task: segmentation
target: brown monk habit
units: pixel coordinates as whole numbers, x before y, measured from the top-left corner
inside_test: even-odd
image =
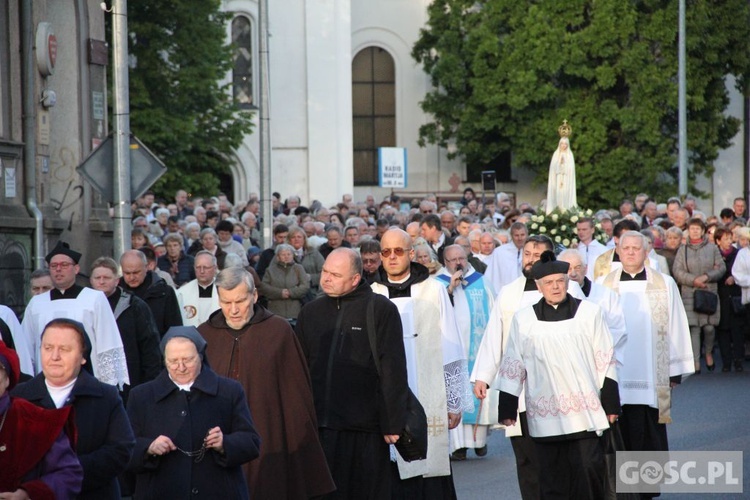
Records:
[[[260,457],[244,466],[251,498],[258,499],[305,499],[326,494],[335,489],[319,439],[309,373],[300,345],[288,322],[256,304],[250,322],[238,331],[229,327],[221,310],[215,312],[198,329],[208,343],[206,352],[208,363],[216,373],[238,380],[246,392],[251,413],[261,438]]]

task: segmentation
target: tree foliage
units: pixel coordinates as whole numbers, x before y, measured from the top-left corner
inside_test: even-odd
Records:
[[[420,144],[456,145],[455,150],[468,164],[486,164],[507,150],[512,152],[514,166],[534,170],[539,181],[547,178],[550,157],[558,142],[557,129],[564,118],[574,127],[571,141],[576,159],[579,205],[584,206],[606,206],[642,191],[661,197],[677,193],[677,52],[678,0],[571,0],[566,2],[501,0],[435,0],[429,7],[429,19],[411,53],[430,76],[434,88],[420,105],[433,119],[420,128]],[[740,91],[744,91],[750,66],[750,16],[746,0],[687,0],[687,61],[688,141],[691,188],[697,176],[711,174],[719,150],[729,146],[741,123],[723,114],[729,102],[724,77],[734,74]]]
[[[220,84],[232,67],[232,49],[226,42],[226,25],[230,14],[220,12],[220,0],[167,0],[156,1],[128,2],[129,49],[131,58],[130,83],[131,130],[167,165],[169,171],[153,186],[158,195],[172,196],[176,189],[184,189],[196,195],[213,195],[218,191],[220,175],[228,175],[229,155],[252,129],[250,113],[238,111],[226,86]]]

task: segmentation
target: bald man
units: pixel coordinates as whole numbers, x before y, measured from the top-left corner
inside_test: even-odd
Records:
[[[445,287],[438,280],[431,279],[427,268],[413,261],[412,238],[402,229],[392,228],[385,232],[381,240],[381,253],[382,265],[372,284],[373,291],[388,298],[398,307],[402,324],[410,387],[425,408],[428,420],[433,424],[428,439],[427,460],[407,463],[398,456],[398,471],[394,471],[393,497],[428,498],[435,491],[455,493],[448,454],[457,450],[449,444],[448,431],[459,426],[462,411],[472,411],[473,400],[469,391],[466,353],[460,335],[453,308]]]

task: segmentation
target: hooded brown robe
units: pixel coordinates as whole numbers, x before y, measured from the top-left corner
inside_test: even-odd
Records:
[[[335,489],[318,436],[318,429],[308,368],[300,345],[289,323],[256,304],[251,320],[242,329],[236,330],[228,326],[221,310],[215,312],[198,329],[207,342],[206,356],[209,364],[216,373],[240,381],[247,395],[249,407],[257,430],[261,437],[260,457],[243,466],[252,499],[303,499],[323,495]]]

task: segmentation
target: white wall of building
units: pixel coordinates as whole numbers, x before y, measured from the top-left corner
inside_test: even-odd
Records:
[[[698,207],[705,212],[711,214],[718,214],[722,208],[731,207],[734,199],[743,195],[743,137],[744,133],[742,125],[738,134],[734,137],[732,147],[721,151],[715,163],[715,173],[709,178],[700,179],[697,185],[700,190],[713,194],[713,198],[699,200]],[[741,120],[743,119],[743,96],[735,89],[735,79],[731,77],[726,80],[726,86],[729,93],[730,101],[726,114]],[[688,140],[690,136],[690,125],[688,121]]]
[[[269,3],[269,35],[271,154],[271,188],[286,197],[297,193],[306,204],[314,197],[329,203],[352,189],[351,60],[350,0],[274,0]],[[242,199],[260,190],[259,175],[260,148],[257,111],[255,133],[246,137],[236,154],[237,169],[245,172],[245,186],[235,189],[235,198]],[[258,2],[254,0],[230,0],[223,3],[224,10],[244,14],[252,19],[255,37],[257,41]],[[258,46],[254,46],[255,102],[259,100],[258,63]],[[227,26],[227,37],[231,40],[231,26]]]
[[[411,56],[411,51],[426,20],[428,0],[269,0],[272,172],[271,177],[272,189],[285,197],[297,193],[307,205],[313,198],[329,204],[339,201],[342,194],[353,192],[356,200],[372,192],[378,200],[389,194],[391,190],[370,186],[353,187],[352,146],[351,63],[360,50],[372,46],[383,48],[393,57],[396,73],[396,146],[408,148],[408,186],[402,191],[408,193],[450,192],[454,185],[459,193],[468,185],[480,191],[481,185],[465,183],[466,169],[460,159],[448,160],[446,150],[432,145],[422,148],[417,145],[419,127],[431,119],[420,108],[419,103],[431,88],[429,78]],[[711,178],[698,181],[700,189],[714,193],[713,198],[698,203],[706,212],[716,212],[742,194],[742,134],[738,134],[733,147],[721,153],[716,163],[716,172]],[[259,193],[259,135],[256,131],[247,137],[236,153],[235,182],[235,199],[245,199],[249,193]],[[514,193],[517,201],[527,201],[537,205],[545,196],[546,186],[534,183],[533,172],[513,168],[512,176],[517,182],[498,184],[498,190]],[[246,14],[253,20],[254,34],[257,41],[258,0],[224,0],[224,10]],[[730,115],[742,118],[742,98],[734,89],[734,81],[727,81],[731,94]],[[255,49],[255,96],[258,101],[257,43]],[[227,36],[231,37],[231,27],[227,27]],[[550,144],[550,156],[556,145]]]

